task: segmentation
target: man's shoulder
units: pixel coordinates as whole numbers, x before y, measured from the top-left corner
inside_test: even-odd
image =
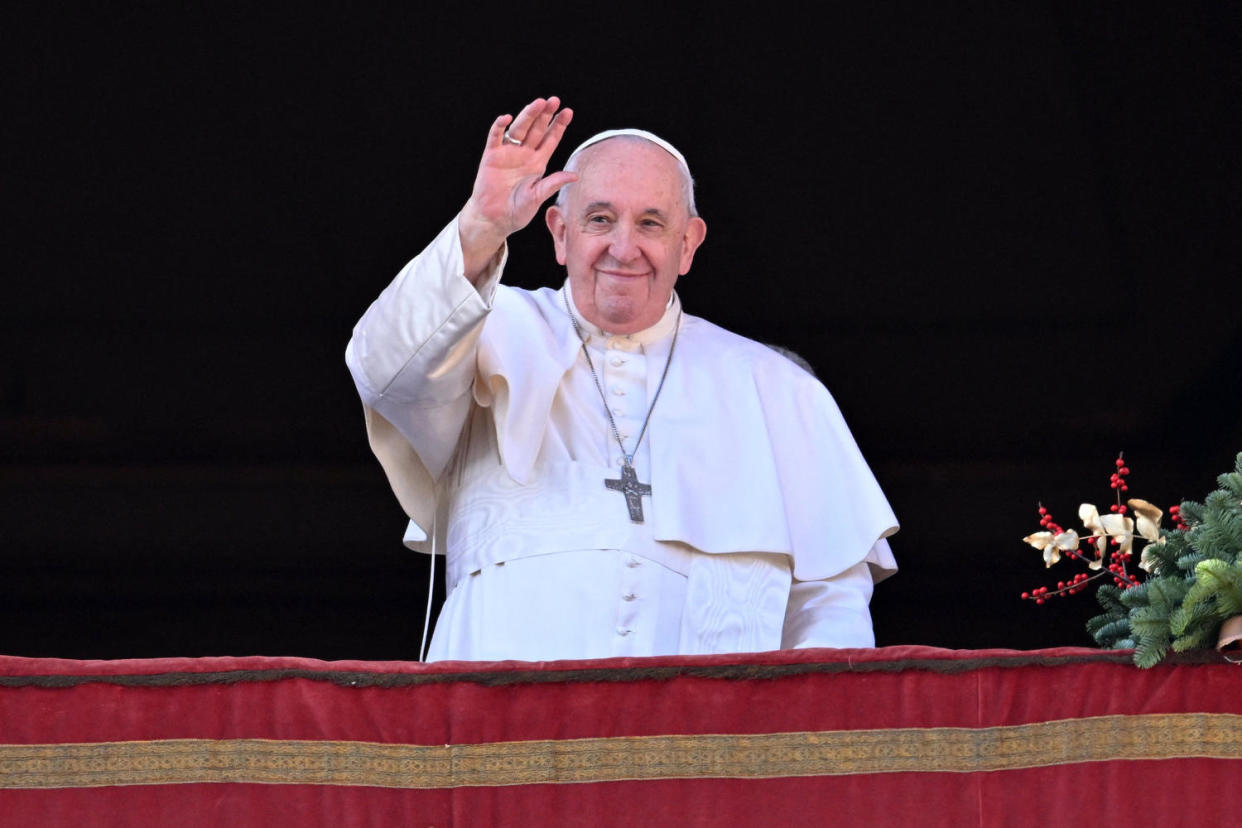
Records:
[[[543,287],[532,290],[503,284],[498,285],[493,301],[493,316],[497,313],[504,317],[522,319],[532,322],[540,320],[547,321],[558,312],[559,307],[558,291],[548,287]]]
[[[730,330],[701,317],[686,314],[683,326],[684,334],[705,346],[704,355],[722,362],[728,362],[736,366],[748,366],[753,371],[787,376],[794,381],[806,378],[815,379],[813,372],[801,365],[782,347],[761,342]]]

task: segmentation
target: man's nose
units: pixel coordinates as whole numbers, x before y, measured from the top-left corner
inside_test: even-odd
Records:
[[[610,255],[615,259],[622,262],[628,262],[638,258],[641,252],[637,243],[637,237],[635,229],[620,222],[615,226],[609,250]]]

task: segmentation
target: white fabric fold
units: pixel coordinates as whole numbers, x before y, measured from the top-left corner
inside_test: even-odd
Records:
[[[620,600],[617,617],[634,626],[606,641],[597,632],[576,631],[586,644],[561,651],[604,655],[761,650],[787,646],[868,646],[873,640],[867,606],[871,585],[898,568],[886,541],[898,523],[829,393],[816,378],[774,350],[683,312],[675,293],[663,319],[649,330],[618,338],[584,323],[605,387],[635,404],[625,411],[636,436],[670,354],[673,328],[681,321],[666,380],[634,463],[653,494],[643,498],[644,524],[630,524],[622,497],[602,484],[617,473],[617,447],[560,290],[518,290],[498,284],[508,251],[501,249],[478,290],[465,279],[456,219],[378,297],[356,325],[345,357],[362,399],[370,444],[411,524],[404,540],[412,550],[432,551],[427,529],[437,527],[436,550],[447,554],[450,591],[431,650],[443,657],[476,658],[488,653],[537,653],[542,629],[561,629],[565,615],[591,614],[585,605]],[[513,621],[491,641],[480,625],[500,608],[468,609],[458,587],[495,601],[515,582],[533,590],[536,581],[550,594],[575,596],[524,627]],[[603,560],[629,578],[647,570],[616,562],[633,557],[663,574],[634,581],[664,596],[685,594],[685,607],[653,607],[644,597],[616,599],[608,585],[582,583],[584,560]],[[676,622],[672,631],[651,632],[651,611]],[[522,579],[495,568],[524,559]]]
[[[865,559],[879,580],[898,568],[885,539],[897,531],[898,522],[828,390],[815,378],[772,349],[684,313],[675,356],[648,431],[653,494],[648,512],[655,539],[682,542],[706,553],[771,552],[790,555],[797,580],[828,578]],[[436,497],[435,483],[449,463],[472,401],[491,410],[500,457],[508,474],[520,484],[528,484],[540,453],[554,397],[582,347],[556,291],[546,287],[532,292],[496,285],[491,308],[463,277],[455,220],[379,297],[356,327],[346,357],[367,408],[368,435],[402,507],[422,528],[428,528]],[[422,373],[427,378],[413,394],[403,388],[400,377]],[[668,355],[666,339],[648,349],[657,365]],[[377,348],[371,340],[380,331],[396,341]],[[502,255],[488,281],[494,285],[504,264]],[[414,331],[420,327],[433,333],[422,343]],[[445,295],[444,303],[426,302],[428,295]],[[443,319],[427,306],[442,306]]]

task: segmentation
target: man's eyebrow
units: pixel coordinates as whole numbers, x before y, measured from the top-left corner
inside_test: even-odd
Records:
[[[598,210],[613,210],[613,203],[606,201],[595,201],[586,205],[584,209],[584,213],[589,213]],[[642,211],[641,215],[646,216],[653,216],[658,218],[665,219],[666,215],[664,211],[655,207],[649,207]]]

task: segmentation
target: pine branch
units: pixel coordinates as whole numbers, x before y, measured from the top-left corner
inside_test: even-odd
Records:
[[[1192,548],[1191,552],[1177,558],[1175,562],[1175,569],[1166,574],[1172,575],[1175,572],[1183,573],[1187,578],[1192,577],[1197,565],[1207,559],[1206,555]],[[1162,575],[1167,573],[1162,572]]]
[[[1203,606],[1212,612],[1212,617],[1220,621],[1242,612],[1242,564],[1232,563],[1217,559],[1209,559],[1199,564],[1195,569],[1196,578],[1183,599],[1182,606],[1189,613],[1194,613],[1199,606]]]
[[[1242,500],[1242,452],[1239,452],[1235,460],[1235,468],[1233,472],[1224,473],[1218,477],[1218,484],[1220,489],[1228,492],[1234,498],[1238,500]]]
[[[1190,539],[1194,546],[1207,557],[1217,558],[1231,562],[1237,559],[1242,550],[1242,505],[1230,492],[1219,490],[1209,495],[1205,501],[1203,522],[1192,530]]]
[[[1119,600],[1123,590],[1112,584],[1103,584],[1098,587],[1096,594],[1097,601],[1105,611],[1105,615],[1112,616],[1123,616],[1128,614],[1128,608]]]
[[[1176,652],[1183,652],[1198,649],[1204,649],[1212,645],[1216,637],[1216,632],[1212,629],[1220,624],[1200,627],[1187,634],[1174,639],[1171,644],[1171,649]]]
[[[1103,647],[1134,649],[1134,662],[1143,669],[1159,663],[1171,649],[1178,652],[1214,646],[1224,620],[1242,615],[1242,451],[1236,455],[1234,471],[1217,477],[1219,487],[1201,502],[1184,500],[1173,513],[1180,528],[1162,530],[1159,540],[1147,542],[1142,548],[1142,564],[1148,576],[1137,584],[1125,568],[1110,567],[1117,575],[1117,585],[1101,584],[1095,594],[1103,612],[1087,621],[1085,630]],[[1041,505],[1042,524],[1048,531],[1023,539],[1040,549],[1047,544],[1052,532],[1064,532]],[[1119,456],[1112,486],[1118,488],[1128,470]],[[1129,505],[1151,509],[1144,501],[1130,500]],[[1086,505],[1091,521],[1096,520],[1094,506]],[[1144,517],[1158,523],[1159,510]]]
[[[1203,516],[1203,505],[1195,501],[1187,500],[1180,503],[1180,513],[1183,520],[1192,527],[1202,522]]]
[[[1100,646],[1109,649],[1128,649],[1134,646],[1129,615],[1121,617],[1113,618],[1102,616],[1091,619],[1088,623],[1088,631]],[[1099,622],[1095,624],[1098,629],[1092,630],[1093,622]]]
[[[1135,664],[1144,668],[1153,666],[1161,660],[1171,647],[1172,637],[1170,626],[1170,615],[1180,604],[1187,589],[1186,582],[1180,578],[1149,580],[1139,587],[1128,591],[1121,596],[1124,603],[1134,602],[1130,616],[1132,629],[1138,641],[1135,654]],[[1139,596],[1130,597],[1141,590],[1143,605],[1139,605]]]

